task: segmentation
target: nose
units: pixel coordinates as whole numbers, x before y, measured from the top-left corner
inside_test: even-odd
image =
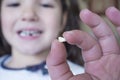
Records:
[[[22,21],[30,21],[31,22],[32,21],[33,22],[38,20],[38,17],[36,11],[32,8],[25,8],[27,9],[23,9],[22,17]]]

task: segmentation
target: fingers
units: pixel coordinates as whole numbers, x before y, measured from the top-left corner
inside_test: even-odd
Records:
[[[82,31],[76,30],[72,30],[74,31],[69,31],[64,33],[63,35],[69,44],[76,45],[81,48],[82,48],[82,53],[84,61],[87,63],[87,62],[97,60],[101,58],[102,54],[99,44],[96,42],[96,40],[86,33]]]
[[[47,62],[48,70],[52,79],[53,80],[67,80],[74,75],[72,73],[70,70],[68,65],[66,61],[66,55],[67,57],[66,52],[64,45],[56,40],[55,40],[52,45],[50,54],[49,54],[47,58]]]
[[[107,17],[113,22],[113,25],[114,23],[117,27],[117,29],[120,36],[120,11],[114,7],[111,7],[107,9],[106,12]]]
[[[112,31],[108,25],[96,14],[89,11],[90,10],[84,9],[86,10],[82,10],[80,14],[80,16],[81,20],[91,28],[98,39],[99,42],[102,50],[103,51],[103,55],[105,55],[117,53],[119,52],[119,49],[118,44]]]

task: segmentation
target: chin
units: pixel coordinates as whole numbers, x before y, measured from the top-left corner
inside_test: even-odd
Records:
[[[21,49],[22,50],[22,54],[31,55],[36,55],[44,53],[47,53],[45,52],[49,50],[45,49],[41,49],[33,48],[35,49],[31,48],[33,49],[23,49],[25,50]]]
[[[12,49],[16,51],[14,52],[17,52],[21,54],[30,55],[36,55],[41,54],[48,53],[50,49],[50,46],[46,46],[42,45],[44,46],[38,45],[31,45],[33,46],[29,45],[30,46],[27,45],[23,45],[25,46],[20,47],[22,46],[15,46],[18,48],[14,48]]]
[[[30,55],[36,55],[41,53],[38,52],[28,52],[23,54]]]
[[[23,52],[23,54],[32,55],[40,54],[42,52],[39,50],[26,50],[21,52]]]

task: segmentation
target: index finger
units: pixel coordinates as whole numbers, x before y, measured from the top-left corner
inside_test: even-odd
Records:
[[[110,53],[114,54],[112,53],[118,53],[119,51],[119,49],[117,41],[112,31],[109,26],[104,22],[106,21],[103,21],[101,17],[96,14],[86,9],[84,10],[82,10],[80,14],[80,17],[82,21],[90,27],[95,35],[98,39],[98,43],[99,42],[103,52],[103,55],[112,54]]]

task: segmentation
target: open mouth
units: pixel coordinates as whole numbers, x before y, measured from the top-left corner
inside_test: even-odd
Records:
[[[44,32],[40,30],[21,30],[17,32],[19,33],[18,34],[22,37],[37,37]]]

